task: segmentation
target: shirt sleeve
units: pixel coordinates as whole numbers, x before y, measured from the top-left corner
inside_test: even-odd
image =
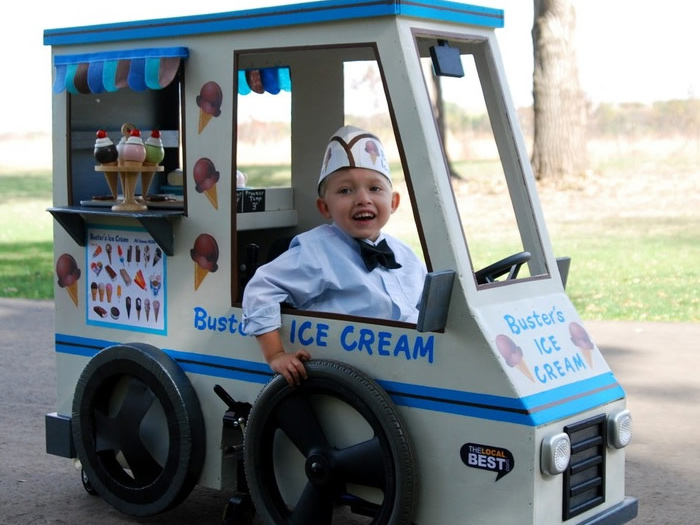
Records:
[[[287,303],[294,307],[304,304],[320,287],[318,265],[299,245],[293,242],[289,249],[272,261],[258,268],[252,279],[247,283],[243,298],[243,331],[249,335],[258,335],[281,328],[281,303]]]

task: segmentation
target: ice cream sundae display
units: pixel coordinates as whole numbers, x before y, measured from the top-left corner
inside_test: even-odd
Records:
[[[202,133],[212,117],[218,117],[221,113],[221,107],[223,96],[220,86],[215,81],[208,81],[200,88],[200,93],[196,98],[196,103],[200,110],[199,117],[199,124],[198,133]]]
[[[212,161],[208,158],[199,158],[194,166],[193,175],[195,186],[195,190],[199,193],[204,193],[207,197],[215,209],[218,209],[217,183],[220,177],[220,173],[216,169]]]
[[[122,137],[118,144],[114,145],[105,130],[97,130],[94,151],[94,156],[99,165],[95,167],[95,171],[102,171],[107,179],[113,199],[117,199],[117,177],[121,178],[121,183],[123,194],[123,200],[111,207],[115,211],[143,211],[147,209],[146,205],[136,199],[135,192],[139,177],[142,177],[141,181],[142,191],[145,197],[156,171],[163,171],[163,167],[158,164],[164,160],[164,149],[159,130],[153,130],[148,139],[144,142],[139,129],[131,123],[124,123],[121,128]]]
[[[74,258],[70,254],[64,253],[57,259],[56,268],[57,282],[60,288],[64,288],[71,298],[76,307],[79,305],[78,292],[77,287],[79,279],[81,275],[81,271]]]
[[[116,234],[100,232],[98,239],[98,234],[91,235],[86,255],[93,271],[89,272],[88,318],[104,325],[127,326],[158,330],[163,329],[164,318],[159,313],[161,303],[156,307],[156,298],[162,297],[162,282],[166,262],[161,248],[156,245],[147,233],[121,232]],[[59,278],[59,285],[66,288],[73,297],[70,286],[74,285],[80,275],[80,271],[72,258],[66,254],[57,263],[57,274]]]
[[[194,289],[197,290],[209,272],[216,272],[218,269],[219,248],[215,238],[208,234],[200,234],[195,241],[194,245],[190,252],[191,257],[194,262]]]
[[[496,346],[502,356],[510,367],[515,367],[523,373],[529,379],[535,383],[535,380],[527,364],[523,358],[523,354],[522,349],[518,346],[508,337],[504,335],[498,335],[496,338]]]
[[[94,157],[97,163],[101,166],[118,166],[118,153],[117,148],[107,134],[105,130],[101,129],[96,132],[96,139],[94,147]],[[114,171],[104,172],[112,197],[116,200],[118,195],[118,173]]]

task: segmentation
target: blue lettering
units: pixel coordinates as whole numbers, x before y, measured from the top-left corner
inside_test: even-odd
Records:
[[[344,328],[341,334],[341,346],[347,351],[354,351],[357,347],[357,343],[354,341],[348,344],[347,340],[348,336],[354,333],[354,327],[349,325]]]
[[[573,358],[574,363],[576,366],[577,370],[584,369],[588,368],[587,367],[582,358],[581,354],[577,353]]]
[[[427,353],[429,363],[433,363],[434,336],[430,336],[425,344],[422,337],[418,337],[415,342],[413,358],[417,360],[419,356],[425,358]]]
[[[373,354],[372,348],[371,346],[375,339],[374,334],[371,330],[367,329],[362,329],[360,332],[359,349],[361,352],[364,347],[369,355]]]
[[[504,319],[508,325],[511,331],[514,335],[518,335],[519,334],[521,330],[520,329],[517,325],[516,321],[514,317],[510,315],[506,315],[505,314]]]
[[[296,333],[296,321],[297,320],[293,319],[291,324],[290,337],[290,343],[293,344],[295,343]]]
[[[379,355],[385,356],[389,356],[391,355],[390,351],[386,349],[391,343],[391,333],[387,332],[378,332],[378,343],[377,350]]]
[[[394,349],[394,355],[395,357],[400,354],[404,354],[407,360],[410,360],[411,358],[410,348],[408,338],[406,335],[401,335]]]
[[[304,333],[312,327],[312,323],[309,321],[305,321],[300,325],[299,330],[299,343],[303,346],[308,346],[314,343],[313,337],[305,337]]]
[[[325,324],[318,324],[317,327],[317,339],[316,344],[321,347],[326,347],[327,343],[326,341],[328,334],[329,325]]]
[[[219,332],[225,332],[227,331],[232,334],[238,333],[243,336],[246,335],[235,314],[231,314],[229,317],[223,316],[215,317],[209,315],[205,309],[201,307],[195,307],[193,323],[194,329],[202,331],[207,330]]]
[[[205,322],[206,314],[206,310],[200,307],[195,307],[194,328],[198,330],[204,330],[206,326],[206,320]]]

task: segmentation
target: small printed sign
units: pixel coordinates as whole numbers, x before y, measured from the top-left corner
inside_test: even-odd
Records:
[[[499,447],[474,443],[466,443],[461,447],[460,454],[462,460],[467,467],[496,472],[497,474],[495,481],[498,481],[513,470],[514,466],[514,459],[512,454],[509,450]]]
[[[265,211],[266,203],[266,189],[258,189],[254,190],[237,190],[237,213],[246,213],[261,212]]]
[[[87,323],[136,331],[165,333],[166,312],[165,289],[165,276],[166,256],[151,236],[144,230],[116,229],[100,227],[90,227],[87,233],[86,266],[89,270],[89,276],[86,280],[87,292]]]

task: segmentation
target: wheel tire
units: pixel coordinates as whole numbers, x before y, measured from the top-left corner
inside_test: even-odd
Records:
[[[81,468],[81,479],[83,487],[87,493],[93,496],[97,496],[98,494],[90,482],[86,473],[85,474],[85,470]]]
[[[252,408],[245,432],[245,470],[250,492],[258,514],[269,524],[329,524],[333,522],[334,508],[339,503],[357,502],[350,508],[368,508],[361,499],[348,492],[348,485],[378,488],[383,496],[381,503],[368,506],[372,509],[371,524],[382,525],[410,524],[414,514],[417,486],[415,457],[410,437],[391,399],[378,384],[353,367],[336,361],[315,360],[306,363],[308,378],[298,387],[290,387],[282,376],[276,375],[262,390]],[[347,405],[364,419],[373,435],[364,441],[337,448],[327,440],[328,419],[319,420],[315,403],[327,399]],[[285,501],[275,470],[275,441],[281,431],[304,458],[305,485],[296,502]]]
[[[205,450],[204,421],[196,393],[183,370],[165,353],[150,345],[131,343],[107,348],[99,352],[85,367],[76,386],[72,411],[73,437],[78,458],[91,485],[100,496],[121,512],[136,516],[149,516],[171,509],[187,497],[197,482],[204,462]]]

